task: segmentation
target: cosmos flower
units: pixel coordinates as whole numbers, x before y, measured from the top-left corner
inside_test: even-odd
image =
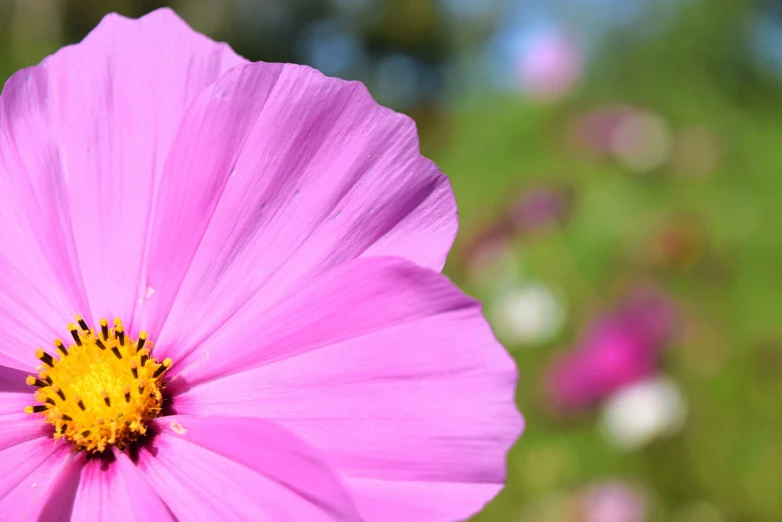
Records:
[[[517,77],[523,88],[530,97],[540,100],[554,100],[564,97],[574,86],[581,75],[583,64],[582,54],[576,43],[568,36],[561,31],[549,30],[535,36],[520,57],[517,66]]]
[[[623,450],[637,450],[658,439],[676,434],[685,423],[687,414],[687,403],[676,381],[660,374],[641,380],[620,389],[605,400],[601,409],[601,421],[603,432],[610,443]]]
[[[571,132],[574,143],[577,147],[599,155],[611,157],[620,165],[635,174],[645,174],[657,170],[669,161],[673,152],[673,139],[668,122],[660,115],[648,109],[620,104],[607,104],[580,116],[573,122]]]
[[[86,39],[11,77],[0,96],[0,258],[0,520],[450,520],[468,518],[503,486],[505,453],[523,428],[514,401],[515,365],[493,336],[477,305],[439,274],[456,231],[455,203],[447,179],[420,154],[412,121],[376,104],[361,84],[332,79],[303,66],[246,62],[228,48],[193,32],[169,10],[161,10],[134,21],[110,14]]]
[[[591,485],[582,492],[580,502],[583,522],[644,522],[647,517],[647,509],[645,496],[634,486],[623,481],[615,480]]]
[[[658,358],[660,350],[668,344],[676,327],[676,313],[672,302],[651,287],[639,286],[614,310],[594,319],[581,339],[572,350],[561,355],[553,362],[545,377],[549,397],[559,409],[576,409],[591,405],[620,389],[655,373],[659,365]]]
[[[510,284],[495,293],[487,312],[491,320],[499,339],[510,345],[528,347],[542,344],[551,340],[559,331],[565,321],[565,308],[560,298],[546,284],[532,280],[527,280]]]
[[[513,231],[524,234],[564,222],[567,217],[571,206],[572,192],[567,188],[541,185],[527,189],[511,202],[507,211],[507,216],[512,225]]]

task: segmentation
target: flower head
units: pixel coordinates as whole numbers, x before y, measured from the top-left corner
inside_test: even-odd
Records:
[[[172,366],[171,358],[159,363],[149,355],[153,343],[147,343],[146,332],[142,331],[136,341],[126,337],[121,320],[116,318],[114,327],[109,329],[106,319],[100,320],[100,331],[91,329],[81,317],[77,316],[78,328],[74,323],[67,326],[75,342],[68,347],[60,338],[54,342],[59,359],[39,348],[35,355],[43,364],[39,374],[27,377],[26,384],[40,388],[35,393],[35,399],[42,404],[24,408],[27,414],[41,413],[54,427],[54,438],[64,438],[73,443],[75,448],[93,452],[103,452],[109,444],[122,449],[145,434],[150,421],[161,414],[162,406],[162,380],[164,372]]]
[[[0,220],[0,519],[91,520],[455,520],[471,516],[503,486],[505,453],[523,428],[513,400],[517,372],[511,359],[494,338],[477,305],[439,274],[456,231],[455,203],[446,177],[419,153],[414,125],[405,117],[376,105],[362,84],[328,78],[305,66],[245,62],[227,47],[194,33],[168,9],[133,21],[111,14],[80,44],[66,47],[40,64],[13,75],[0,96],[0,188],[6,196]]]
[[[581,509],[584,522],[643,522],[647,516],[646,500],[643,494],[630,484],[616,480],[592,485],[584,490],[581,494]]]
[[[583,58],[579,49],[575,42],[565,34],[558,31],[546,31],[536,36],[522,55],[517,66],[517,75],[525,91],[533,98],[544,100],[552,100],[560,98],[567,94],[574,86],[581,74]]]
[[[658,439],[676,434],[684,425],[687,414],[687,403],[676,382],[672,378],[656,375],[649,378],[637,381],[611,395],[603,404],[601,414],[601,422],[604,433],[612,444],[623,450],[636,450]]]
[[[614,310],[596,318],[590,325],[582,338],[572,350],[559,356],[553,363],[546,374],[546,384],[550,398],[559,407],[567,409],[579,408],[591,405],[618,390],[656,372],[658,365],[658,353],[670,340],[676,325],[676,315],[671,301],[649,287],[643,286],[636,289]]]
[[[510,221],[514,230],[521,233],[529,232],[563,222],[567,217],[572,197],[569,189],[545,186],[538,186],[524,192],[512,202],[507,212]]]

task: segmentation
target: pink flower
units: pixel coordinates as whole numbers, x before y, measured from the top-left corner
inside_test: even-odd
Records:
[[[522,193],[511,203],[507,212],[509,220],[512,224],[511,228],[517,232],[524,233],[547,227],[561,222],[565,220],[570,209],[572,197],[572,193],[567,189],[550,186],[537,186],[526,190]]]
[[[504,455],[523,427],[514,403],[515,365],[491,334],[478,306],[439,274],[456,231],[456,208],[448,180],[420,153],[412,121],[376,104],[362,85],[328,78],[307,67],[249,62],[191,30],[170,11],[162,9],[134,22],[111,14],[79,45],[66,47],[39,65],[14,74],[0,96],[0,285],[0,520],[450,520],[467,518],[498,492],[505,479]],[[41,351],[59,336],[73,340]],[[102,317],[122,319],[112,325],[99,322]]]
[[[575,144],[588,150],[599,154],[608,155],[612,154],[618,133],[640,110],[630,106],[619,104],[607,104],[580,116],[573,122],[571,131]]]
[[[673,304],[666,298],[647,287],[639,287],[617,309],[596,319],[573,350],[556,358],[545,376],[548,394],[557,408],[576,409],[591,405],[623,387],[655,373],[658,367],[658,352],[668,343],[675,328],[676,319]]]
[[[543,100],[551,100],[561,98],[571,90],[581,74],[582,65],[582,56],[576,44],[567,36],[555,31],[543,33],[535,38],[522,56],[518,65],[517,76],[526,92],[532,97]]]
[[[582,492],[582,509],[584,522],[644,522],[647,512],[646,499],[636,488],[622,481],[612,481],[594,485]]]

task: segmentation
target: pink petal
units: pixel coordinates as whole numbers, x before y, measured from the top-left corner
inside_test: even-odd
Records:
[[[103,460],[99,459],[88,460],[82,469],[78,482],[78,488],[74,499],[71,520],[77,521],[134,522],[150,521],[161,522],[175,520],[165,505],[137,467],[131,461],[125,453],[115,451],[112,459]]]
[[[488,499],[492,498],[501,490],[502,484],[490,483],[482,484],[446,481],[406,481],[347,477],[346,482],[351,489],[356,492],[355,498],[361,513],[367,522],[396,522],[401,520],[414,522],[433,521],[443,522],[467,519],[468,514],[478,512]]]
[[[28,374],[15,369],[0,366],[0,421],[17,419],[20,420],[32,418],[23,411],[25,407],[34,403],[33,389],[25,383],[25,379]],[[0,424],[0,434],[3,432],[2,424]]]
[[[366,520],[462,520],[481,508],[504,484],[506,454],[523,427],[513,401],[517,374],[513,361],[494,338],[476,302],[469,299],[442,276],[399,259],[377,258],[352,261],[336,268],[231,335],[216,336],[199,349],[170,385],[184,392],[175,398],[174,407],[179,413],[220,414],[266,418],[283,425],[323,452],[349,485]]]
[[[159,418],[154,422],[158,431],[152,448],[141,449],[137,465],[178,520],[343,521],[358,520],[350,499],[330,471],[308,447],[286,431],[260,419],[241,419],[225,417],[195,417],[179,415]]]
[[[27,414],[27,419],[15,420],[7,420],[0,418],[0,451],[3,451],[13,446],[39,438],[51,436],[51,425],[45,423],[38,418],[32,418]]]
[[[244,62],[224,44],[217,44],[194,32],[170,10],[158,10],[136,21],[109,14],[81,44],[66,47],[37,66],[20,71],[7,82],[0,99],[0,188],[6,197],[0,212],[0,295],[21,296],[30,289],[31,297],[0,307],[0,332],[21,316],[20,326],[51,334],[50,328],[63,328],[75,313],[130,317],[147,288],[142,284],[145,249],[153,204],[167,152],[183,116],[195,96],[230,67]],[[4,354],[19,359],[17,352],[3,346]],[[17,350],[34,350],[35,346],[22,343]]]
[[[155,214],[146,285],[156,291],[143,307],[144,324],[154,333],[161,331],[163,320],[171,307],[163,332],[156,336],[162,355],[180,357],[220,328],[229,329],[271,306],[295,286],[305,284],[329,268],[359,256],[397,255],[440,270],[457,227],[454,200],[448,181],[433,164],[419,155],[415,126],[410,119],[377,105],[362,84],[330,78],[303,66],[258,63],[235,68],[199,97],[186,117],[169,156]]]
[[[25,380],[27,376],[27,373],[11,368],[0,366],[0,393],[31,393],[31,388],[27,386]]]
[[[35,439],[8,447],[0,452],[0,520],[35,520],[47,504],[51,496],[62,492],[59,476],[63,473],[70,477],[71,454],[69,445],[54,442],[50,437],[40,437]]]
[[[35,348],[50,346],[53,340],[62,334],[56,330],[58,325],[64,328],[77,305],[75,300],[80,294],[70,294],[52,274],[58,269],[46,262],[46,257],[38,251],[31,234],[19,225],[18,219],[8,217],[8,212],[19,212],[14,208],[17,198],[9,198],[0,208],[0,264],[0,393],[6,388],[3,383],[8,378],[3,374],[17,370],[31,372],[40,362],[35,357]],[[4,186],[8,179],[3,173],[3,136],[0,132],[0,190],[8,190]],[[0,128],[2,128],[4,98],[0,96]]]
[[[30,415],[24,413],[24,407],[35,404],[33,393],[0,393],[0,420],[4,421],[9,420],[18,420],[31,419]]]

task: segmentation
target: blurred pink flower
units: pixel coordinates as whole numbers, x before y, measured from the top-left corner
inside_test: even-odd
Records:
[[[479,273],[491,270],[500,258],[512,249],[513,231],[511,224],[504,218],[486,225],[471,236],[461,249],[460,254],[467,269],[472,272]]]
[[[514,405],[516,366],[494,338],[477,304],[439,274],[457,229],[456,206],[448,181],[420,152],[413,122],[375,103],[363,85],[329,78],[305,66],[249,62],[192,30],[167,9],[133,21],[111,14],[80,44],[66,47],[37,66],[15,73],[0,95],[0,188],[5,196],[0,219],[0,520],[298,520],[437,521],[469,518],[504,486],[506,453],[524,425]],[[140,430],[115,414],[144,404],[150,386],[163,394],[163,410],[154,409],[147,438],[116,441],[115,429]],[[139,350],[148,330],[150,357],[173,362],[160,381],[138,383],[150,359]],[[77,310],[86,316],[70,329],[76,345],[58,347],[57,358],[34,348],[50,344]],[[128,337],[118,322],[110,334],[88,326],[102,316],[125,318]],[[78,441],[101,435],[108,448],[101,454],[89,454]],[[98,334],[117,351],[96,365]],[[36,401],[32,415],[21,412]]]
[[[571,38],[558,32],[553,31],[540,34],[529,46],[522,55],[518,64],[517,75],[523,89],[533,98],[544,100],[549,100],[561,98],[569,92],[580,77],[583,59],[579,48]]]
[[[559,223],[565,219],[570,209],[571,193],[566,189],[548,186],[539,186],[525,190],[516,200],[512,202],[507,212],[509,221],[516,232],[527,232]]]
[[[633,487],[621,481],[615,481],[596,485],[589,488],[583,493],[581,501],[581,510],[583,514],[583,522],[645,522],[647,511],[645,498]]]
[[[673,149],[671,132],[667,121],[661,116],[649,110],[618,104],[607,104],[583,115],[576,119],[572,126],[571,134],[576,146],[604,156],[609,156],[631,172],[642,174],[656,170],[669,160]]]
[[[617,132],[622,126],[637,111],[633,107],[620,104],[606,104],[576,118],[572,125],[572,135],[577,145],[591,151],[601,154],[608,155],[612,154]]]
[[[656,372],[658,365],[658,353],[668,342],[675,329],[676,316],[672,302],[647,286],[637,289],[615,310],[594,320],[574,349],[556,358],[544,376],[548,395],[556,407],[567,409],[576,409],[591,405],[621,388]]]

